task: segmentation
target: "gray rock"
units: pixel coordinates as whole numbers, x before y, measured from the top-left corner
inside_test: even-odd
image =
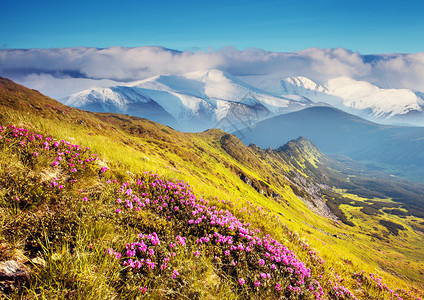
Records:
[[[16,281],[22,279],[26,279],[29,277],[30,271],[24,264],[13,260],[8,260],[10,261],[0,262],[0,280],[12,281]]]

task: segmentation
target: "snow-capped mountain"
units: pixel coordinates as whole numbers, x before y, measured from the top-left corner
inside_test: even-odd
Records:
[[[400,123],[415,125],[424,126],[424,94],[419,92],[407,89],[386,89],[380,88],[366,81],[359,81],[349,78],[337,78],[326,81],[321,84],[315,82],[305,77],[290,77],[281,80],[281,95],[297,95],[305,97],[314,102],[324,102],[350,113],[381,123],[402,124]]]
[[[62,100],[65,104],[75,107],[98,112],[118,112],[146,118],[166,124],[183,131],[200,131],[213,127],[217,127],[229,130],[236,130],[238,126],[246,126],[264,119],[283,113],[295,111],[311,105],[311,101],[297,95],[283,96],[276,96],[249,85],[224,72],[216,70],[208,70],[189,73],[182,75],[157,76],[143,80],[106,88],[93,88],[76,93]]]

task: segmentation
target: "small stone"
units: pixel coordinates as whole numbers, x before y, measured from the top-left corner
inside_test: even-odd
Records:
[[[15,281],[22,279],[25,279],[29,278],[29,269],[22,263],[12,260],[8,260],[10,261],[0,262],[0,280]]]
[[[45,260],[39,257],[34,257],[36,258],[31,259],[31,262],[35,265],[42,266],[46,266],[46,264]]]

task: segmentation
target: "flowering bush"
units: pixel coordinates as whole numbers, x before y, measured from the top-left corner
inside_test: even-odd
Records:
[[[312,278],[311,270],[302,262],[296,256],[292,251],[268,235],[262,235],[260,230],[250,228],[250,224],[244,223],[234,216],[227,210],[220,209],[212,205],[206,200],[197,198],[188,184],[183,182],[176,182],[160,179],[156,174],[146,174],[145,178],[140,178],[132,183],[125,182],[117,189],[114,210],[119,210],[125,216],[129,214],[136,214],[143,210],[151,211],[167,220],[173,227],[175,232],[182,233],[185,237],[178,235],[165,248],[162,239],[156,232],[140,234],[138,241],[127,243],[124,251],[118,253],[111,250],[110,255],[120,260],[123,266],[127,267],[125,273],[131,272],[144,275],[151,273],[166,275],[175,279],[179,273],[174,269],[173,260],[177,252],[191,253],[192,260],[204,255],[212,257],[215,270],[225,278],[232,277],[234,281],[239,283],[238,288],[238,294],[247,296],[254,291],[269,297],[302,297],[320,299],[324,294],[323,290],[318,281]]]

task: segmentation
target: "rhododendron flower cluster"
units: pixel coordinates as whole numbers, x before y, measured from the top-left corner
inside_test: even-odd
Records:
[[[159,270],[156,272],[171,272],[173,253],[180,251],[187,253],[190,248],[194,259],[199,259],[204,249],[215,258],[216,267],[221,269],[230,274],[239,274],[243,276],[235,280],[242,280],[239,285],[247,288],[273,288],[275,293],[292,293],[305,295],[315,293],[315,298],[320,299],[324,293],[318,281],[312,280],[311,270],[304,263],[300,261],[292,251],[268,235],[261,235],[260,230],[252,229],[250,223],[244,223],[227,210],[220,209],[201,198],[197,199],[189,185],[180,181],[175,182],[161,179],[156,174],[146,174],[146,178],[139,178],[133,183],[125,182],[119,187],[114,209],[126,214],[136,213],[141,210],[150,210],[172,222],[174,220],[186,229],[194,239],[188,239],[179,235],[165,247],[161,245],[161,240],[157,233],[141,234],[139,241],[127,243],[125,250],[122,254],[123,259],[122,264],[138,273],[144,273],[148,270]],[[176,279],[177,274],[173,273],[169,275]]]
[[[80,146],[64,140],[56,140],[50,136],[46,136],[36,133],[25,127],[18,127],[14,125],[0,126],[0,131],[3,137],[0,141],[0,148],[17,154],[17,158],[21,161],[23,166],[33,169],[39,174],[50,174],[46,176],[42,176],[35,180],[33,175],[27,177],[22,173],[19,185],[9,189],[5,197],[11,199],[18,196],[20,200],[18,206],[22,210],[44,201],[58,201],[64,197],[67,193],[65,188],[73,186],[77,183],[79,179],[95,176],[99,177],[108,175],[102,175],[101,167],[97,163],[98,158],[96,154],[92,154],[86,149],[82,149]],[[38,189],[37,196],[32,195],[32,189],[28,185],[41,184],[42,187]],[[82,201],[87,201],[88,198],[84,197]]]
[[[99,172],[105,173],[109,168],[104,166],[100,167],[92,164],[99,159],[97,154],[90,154],[87,148],[82,149],[79,145],[63,140],[55,140],[51,137],[35,133],[24,127],[16,127],[15,124],[0,128],[1,132],[5,138],[1,142],[7,143],[9,148],[20,147],[19,151],[24,163],[30,164],[34,164],[39,157],[43,154],[47,155],[49,159],[53,158],[50,165],[55,168],[60,168],[64,173],[69,173],[70,177],[68,181],[75,181],[79,174],[87,169],[94,168]],[[51,186],[57,186],[53,182]],[[59,188],[63,188],[63,185],[59,185]]]

